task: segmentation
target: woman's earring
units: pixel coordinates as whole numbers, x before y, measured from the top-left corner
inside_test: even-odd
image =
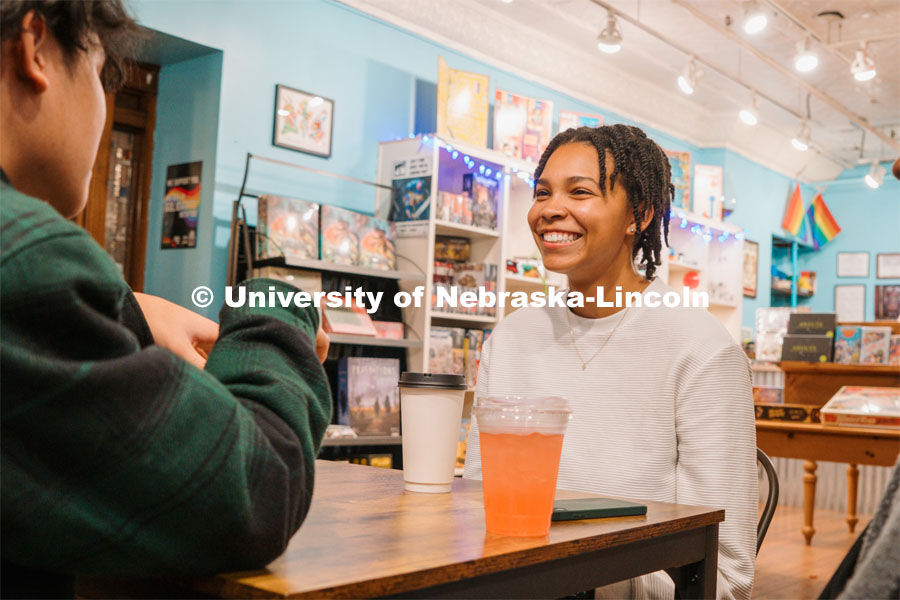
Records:
[[[628,230],[629,235],[630,234],[634,234],[636,232],[636,228],[635,225],[631,225]]]

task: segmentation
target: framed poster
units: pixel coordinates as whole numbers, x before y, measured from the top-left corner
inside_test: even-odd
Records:
[[[836,285],[834,289],[834,308],[836,315],[836,319],[838,323],[856,322],[861,322],[865,321],[865,285],[860,284],[858,285]]]
[[[496,90],[494,109],[494,130],[493,149],[498,150],[511,157],[535,161],[539,160],[551,137],[553,102],[525,97],[501,90]]]
[[[758,270],[758,262],[759,246],[757,242],[744,240],[743,245],[743,294],[745,297],[756,298],[757,294]]]
[[[569,129],[575,128],[586,127],[596,128],[603,124],[603,116],[598,114],[580,113],[572,111],[565,111],[561,110],[559,118],[559,133],[563,132]]]
[[[196,242],[201,186],[202,162],[196,162],[167,166],[165,195],[163,201],[163,212],[161,242],[161,249],[196,248]]]
[[[704,217],[718,220],[722,220],[723,176],[722,166],[696,164],[694,168],[693,194],[691,206],[691,211]]]
[[[900,315],[900,285],[875,285],[875,320],[897,320]]]
[[[334,101],[317,95],[280,85],[276,85],[273,145],[322,157],[330,157],[331,153],[334,106]]]
[[[487,147],[489,100],[489,76],[450,68],[440,56],[438,62],[437,110],[436,121],[437,135],[447,139],[453,139],[479,147]]]
[[[837,252],[837,277],[869,277],[869,252],[861,251],[863,252]]]
[[[675,193],[672,206],[684,208],[690,210],[691,170],[690,165],[691,161],[689,152],[666,150],[665,151],[670,163],[672,184],[675,186]]]
[[[900,253],[879,253],[876,257],[876,276],[880,279],[900,279]]]

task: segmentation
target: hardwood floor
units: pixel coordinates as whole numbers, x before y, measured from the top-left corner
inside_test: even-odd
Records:
[[[756,565],[756,579],[752,597],[762,599],[813,599],[818,597],[858,535],[870,520],[871,515],[861,515],[854,534],[850,534],[845,519],[845,514],[832,511],[816,510],[814,520],[815,534],[810,547],[806,547],[801,532],[803,515],[802,508],[779,505],[758,555]]]

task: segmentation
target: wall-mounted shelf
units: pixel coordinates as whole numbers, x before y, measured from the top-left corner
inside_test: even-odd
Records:
[[[258,260],[253,263],[256,268],[269,266],[280,267],[288,267],[306,270],[340,273],[359,276],[415,282],[421,282],[425,281],[425,275],[421,273],[392,270],[383,270],[353,265],[346,265],[320,260],[291,260],[287,261],[282,256],[268,259]]]
[[[709,311],[724,324],[736,341],[740,339],[743,295],[742,277],[743,253],[743,233],[741,228],[732,223],[712,220],[685,210],[673,209],[669,231],[669,243],[675,255],[670,257],[664,248],[663,263],[657,271],[662,279],[678,293],[684,286],[684,276],[690,272],[697,272],[699,280],[693,291],[709,293]],[[724,302],[713,298],[712,290],[716,290],[718,297],[737,298],[734,302]]]
[[[356,345],[382,347],[403,348],[422,348],[422,340],[398,339],[394,339],[342,334],[328,333],[330,342],[333,344]]]
[[[499,238],[500,234],[498,231],[484,228],[438,220],[435,220],[436,235],[459,236],[474,238]]]

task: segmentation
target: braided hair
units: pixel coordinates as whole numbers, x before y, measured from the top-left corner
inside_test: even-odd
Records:
[[[612,156],[614,164],[613,172],[609,174],[610,190],[614,189],[617,179],[623,184],[632,209],[636,227],[641,228],[645,216],[651,209],[653,214],[650,223],[635,236],[632,249],[632,258],[636,259],[640,253],[640,264],[645,270],[646,279],[652,280],[657,266],[661,264],[661,241],[667,240],[670,217],[670,205],[674,195],[674,186],[671,182],[671,168],[665,152],[638,127],[618,124],[594,128],[582,127],[562,132],[553,138],[542,155],[534,174],[536,180],[540,178],[549,158],[558,147],[572,143],[589,143],[596,149],[599,156],[600,186],[606,192],[606,152]]]

